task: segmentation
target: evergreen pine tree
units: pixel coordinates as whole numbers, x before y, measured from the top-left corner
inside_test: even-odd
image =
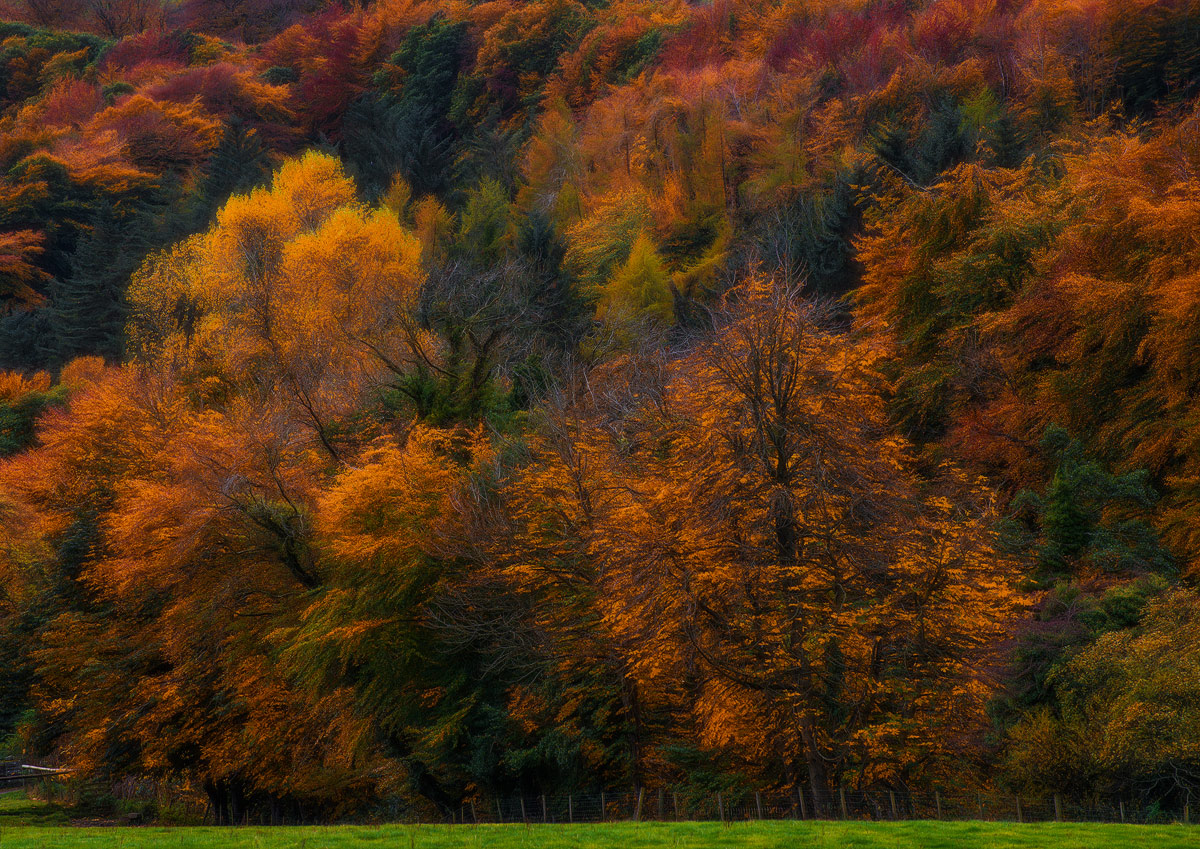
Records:
[[[879,161],[906,179],[912,180],[912,164],[909,159],[908,151],[911,146],[909,136],[903,126],[896,121],[888,119],[876,124],[868,133],[867,144]]]
[[[417,196],[442,193],[447,186],[449,172],[453,162],[453,138],[437,115],[420,106],[410,107],[406,102],[392,97],[369,93],[352,104],[344,119],[341,152],[365,200],[375,202],[388,187],[396,173],[402,174]]]
[[[268,150],[257,133],[235,117],[227,123],[220,141],[209,161],[197,190],[191,230],[196,231],[205,228],[218,208],[232,195],[242,193],[262,184],[270,176],[270,162]]]
[[[49,310],[43,307],[31,310],[19,310],[0,317],[0,368],[23,370],[44,366],[46,353],[43,349],[46,340],[50,338]]]
[[[811,291],[823,295],[840,295],[852,286],[850,264],[853,252],[849,236],[856,222],[855,200],[850,182],[840,173],[832,180],[832,184],[819,191],[802,193],[795,201],[796,218],[799,225],[796,232],[797,253],[802,260],[806,273],[806,281]]]
[[[915,141],[914,151],[910,158],[913,164],[913,177],[920,184],[927,185],[935,181],[943,170],[961,161],[967,153],[963,131],[963,115],[959,104],[950,97],[943,97],[931,111],[924,127]]]
[[[367,93],[350,106],[343,121],[342,153],[366,201],[373,202],[387,189],[396,173],[403,175],[416,196],[444,193],[450,181],[456,146],[454,128],[447,118],[458,75],[466,29],[465,23],[449,23],[438,15],[427,24],[413,27],[390,61],[403,71],[402,89]]]
[[[89,232],[83,235],[69,261],[69,274],[55,280],[50,286],[48,313],[51,335],[41,343],[43,351],[49,361],[61,364],[77,356],[100,355],[108,359],[118,359],[123,353],[123,334],[126,312],[125,291],[130,277],[151,248],[153,228],[147,227],[146,214],[105,204],[94,215]]]
[[[997,120],[988,133],[988,143],[992,150],[995,163],[1001,167],[1014,168],[1020,165],[1025,157],[1025,142],[1020,128],[1006,110]]]
[[[541,320],[542,329],[548,340],[557,345],[570,347],[582,336],[588,321],[585,306],[571,274],[563,265],[566,252],[566,246],[554,224],[545,214],[534,211],[523,221],[517,236],[517,249],[535,281],[532,296]]]
[[[1173,569],[1171,556],[1161,547],[1156,532],[1145,520],[1158,498],[1145,469],[1115,475],[1086,454],[1082,443],[1059,426],[1051,425],[1042,439],[1041,448],[1055,468],[1043,495],[1025,489],[1012,502],[1013,515],[1004,529],[1011,545],[1033,549],[1042,575],[1052,580],[1071,573],[1082,562],[1111,571],[1140,572],[1167,572]]]

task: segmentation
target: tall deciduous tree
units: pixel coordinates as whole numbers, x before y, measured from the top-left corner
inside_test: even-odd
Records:
[[[631,496],[603,532],[611,566],[607,615],[634,646],[639,674],[663,687],[692,673],[700,725],[711,742],[739,742],[761,761],[778,758],[793,781],[805,774],[817,794],[826,794],[836,780],[904,783],[937,758],[957,753],[979,717],[984,688],[973,664],[1014,604],[1009,574],[993,543],[985,500],[951,468],[922,480],[905,443],[889,433],[878,385],[875,351],[824,328],[820,308],[764,281],[753,281],[736,290],[715,334],[672,367],[660,401],[650,405],[624,472],[633,480]]]

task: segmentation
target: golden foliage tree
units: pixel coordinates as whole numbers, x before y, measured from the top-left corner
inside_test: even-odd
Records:
[[[706,741],[737,745],[761,763],[777,757],[795,781],[805,774],[821,795],[836,781],[905,782],[934,758],[952,754],[978,726],[985,687],[972,670],[974,661],[1013,607],[1010,574],[988,531],[988,501],[953,469],[939,469],[931,480],[918,475],[909,448],[889,431],[879,390],[875,351],[824,329],[820,309],[760,280],[737,289],[714,337],[670,367],[661,397],[644,408],[645,425],[616,474],[637,482],[601,532],[607,565],[606,614],[634,649],[635,668],[648,686],[672,688],[687,681]]]

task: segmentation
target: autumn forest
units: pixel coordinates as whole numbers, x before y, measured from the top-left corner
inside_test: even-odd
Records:
[[[1200,792],[1200,1],[1173,0],[0,0],[0,755],[68,766],[82,787],[145,779],[191,788],[223,822],[268,810],[333,820],[391,806],[434,813],[500,795],[656,787],[720,789],[971,789],[1178,804]]]

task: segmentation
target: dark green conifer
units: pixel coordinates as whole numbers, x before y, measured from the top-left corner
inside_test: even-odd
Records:
[[[204,228],[218,209],[233,195],[245,192],[265,182],[270,174],[269,152],[256,131],[235,117],[226,124],[221,140],[210,159],[197,189],[195,209],[193,214],[192,229],[197,230]]]
[[[119,359],[123,353],[123,331],[127,310],[125,294],[130,277],[151,248],[146,217],[142,212],[105,203],[94,214],[89,231],[82,235],[69,260],[70,272],[50,285],[48,315],[51,335],[41,343],[49,361],[61,364],[77,356],[99,355],[111,360]]]
[[[1083,445],[1058,426],[1049,427],[1040,447],[1055,469],[1045,491],[1040,495],[1028,490],[1019,494],[1013,501],[1014,522],[1009,525],[1010,540],[1020,540],[1033,549],[1042,574],[1050,579],[1069,574],[1080,564],[1121,572],[1163,572],[1172,569],[1172,561],[1145,520],[1158,498],[1144,469],[1115,475],[1085,453]]]
[[[520,226],[517,237],[517,251],[535,281],[532,287],[532,297],[543,335],[553,344],[571,346],[580,338],[588,323],[587,309],[570,272],[563,265],[567,247],[553,222],[542,213],[535,211],[527,216]]]

